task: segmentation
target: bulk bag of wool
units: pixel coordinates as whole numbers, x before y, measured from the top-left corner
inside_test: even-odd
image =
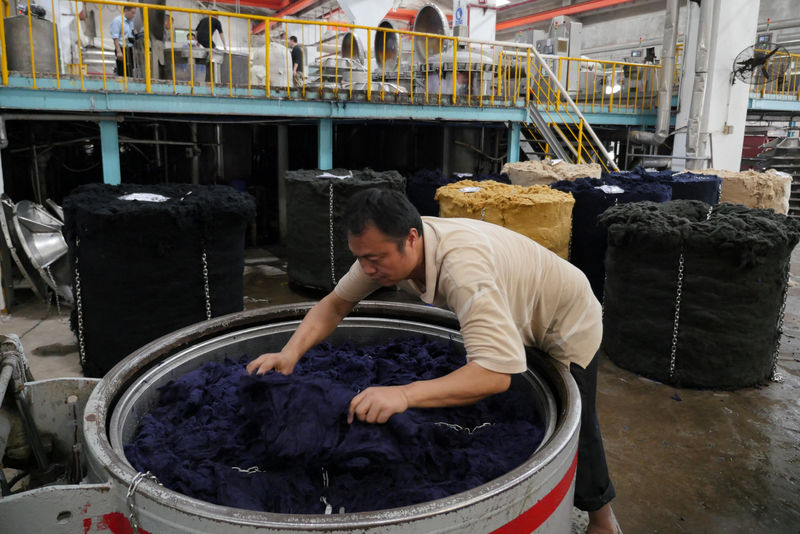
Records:
[[[569,260],[583,272],[589,280],[596,297],[602,302],[605,273],[604,261],[606,250],[606,230],[598,221],[598,216],[610,207],[619,204],[644,201],[663,202],[671,200],[672,189],[663,184],[644,182],[639,183],[631,181],[617,186],[606,184],[602,179],[582,178],[574,181],[565,180],[553,183],[549,187],[563,192],[572,194],[575,199],[575,204],[572,211],[572,230]]]
[[[647,377],[679,386],[731,389],[756,385],[768,379],[773,373],[787,288],[791,253],[800,238],[800,222],[767,210],[757,210],[727,203],[712,208],[699,201],[674,201],[660,204],[645,202],[612,207],[598,218],[608,231],[604,312],[604,349],[611,359],[620,366]]]
[[[720,202],[720,195],[721,179],[717,176],[702,174],[696,174],[687,172],[679,173],[670,170],[660,171],[649,171],[637,166],[633,171],[625,172],[613,172],[602,176],[610,184],[621,185],[630,180],[641,180],[669,185],[672,189],[672,200],[698,200],[714,205]]]
[[[598,163],[582,164],[574,164],[559,160],[545,160],[543,161],[531,161],[506,163],[501,170],[509,176],[511,184],[523,186],[544,185],[563,180],[574,180],[580,178],[601,178],[602,167]]]
[[[352,196],[362,190],[373,188],[385,188],[405,193],[406,179],[395,170],[378,172],[367,169],[356,171],[335,169],[326,171],[316,170],[299,170],[286,172],[287,221],[287,269],[290,282],[306,288],[328,292],[332,290],[338,281],[349,269],[355,260],[348,247],[346,229],[344,225],[347,204]]]
[[[568,255],[571,226],[571,215],[574,199],[570,194],[557,191],[546,186],[537,186],[525,187],[502,184],[492,181],[478,182],[470,180],[465,180],[437,189],[436,198],[440,204],[440,217],[463,217],[483,220],[511,229],[528,237],[566,259]]]
[[[508,176],[500,173],[494,173],[474,176],[470,173],[454,173],[447,177],[439,170],[430,170],[422,169],[411,174],[408,178],[406,194],[409,200],[417,209],[422,216],[439,216],[439,203],[434,199],[436,191],[439,187],[465,179],[471,179],[477,181],[483,181],[492,180],[501,183],[510,184]]]
[[[251,196],[226,186],[206,186],[186,184],[124,185],[89,184],[77,188],[63,200],[66,234],[73,274],[73,292],[76,296],[71,319],[72,328],[78,338],[81,362],[85,376],[100,377],[131,352],[161,336],[196,322],[243,310],[244,231],[255,215],[255,203]]]
[[[738,172],[723,170],[708,169],[703,171],[687,171],[719,176],[722,180],[721,197],[720,201],[743,205],[749,208],[771,209],[780,214],[787,214],[789,210],[789,202],[791,194],[792,175],[772,169],[764,172],[759,172],[751,170]]]

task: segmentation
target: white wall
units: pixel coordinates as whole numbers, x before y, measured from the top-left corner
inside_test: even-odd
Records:
[[[716,0],[714,8],[712,33],[709,49],[709,68],[705,96],[700,117],[700,136],[708,135],[708,143],[703,154],[698,151],[698,156],[712,156],[711,160],[705,167],[709,168],[739,171],[748,101],[748,86],[740,82],[731,85],[730,76],[734,59],[741,50],[754,43],[757,25],[758,5],[752,0]],[[676,129],[686,126],[689,112],[689,105],[694,72],[694,55],[690,49],[687,56],[688,65],[684,74],[681,111],[676,118]],[[673,156],[682,156],[686,154],[686,137],[683,133],[675,135]],[[685,160],[673,160],[673,169],[680,170],[686,166]],[[689,49],[694,48],[694,39],[690,39]]]

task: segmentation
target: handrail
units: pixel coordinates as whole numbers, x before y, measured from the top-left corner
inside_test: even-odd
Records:
[[[552,80],[558,90],[559,94],[564,98],[566,103],[575,113],[585,125],[584,130],[598,147],[603,147],[603,145],[590,125],[567,92],[561,83],[536,49],[534,48],[532,51],[535,57],[541,65],[549,77],[548,82]],[[606,151],[602,150],[605,161],[615,170],[619,170],[616,164]]]

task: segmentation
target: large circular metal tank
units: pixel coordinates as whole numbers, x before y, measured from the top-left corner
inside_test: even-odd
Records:
[[[491,532],[568,532],[571,519],[578,438],[580,404],[578,390],[567,369],[546,358],[532,358],[530,371],[516,377],[511,386],[528,392],[532,409],[540,411],[546,423],[546,436],[536,452],[522,465],[500,477],[474,489],[437,500],[399,508],[370,512],[323,515],[298,515],[266,513],[216,505],[182,495],[145,478],[135,487],[135,512],[142,529],[151,532],[259,532],[282,533],[312,532],[405,533],[434,532],[482,533]],[[131,437],[142,417],[157,403],[157,387],[212,360],[281,349],[312,304],[307,304],[265,308],[226,316],[188,327],[148,344],[115,366],[94,389],[84,412],[84,431],[88,452],[89,482],[110,483],[120,509],[126,509],[125,496],[137,475],[124,456],[122,445]],[[333,342],[375,343],[393,337],[415,335],[461,343],[454,314],[440,309],[410,304],[367,302],[358,305],[329,338]]]
[[[396,70],[398,63],[398,57],[400,44],[399,35],[392,31],[386,31],[395,29],[391,22],[385,20],[380,23],[379,28],[375,33],[373,48],[376,60],[380,69],[384,67],[386,71],[392,71]]]
[[[10,71],[31,73],[32,69],[29,26],[27,15],[20,15],[4,19],[7,54],[7,64]],[[56,56],[58,49],[56,44],[54,47],[54,38],[52,22],[31,15],[30,19],[33,38],[33,59],[35,66],[36,74],[56,73]]]
[[[413,27],[414,32],[448,36],[450,35],[450,29],[446,18],[443,12],[437,5],[431,4],[427,4],[418,11],[415,17]],[[441,42],[436,38],[427,38],[418,36],[414,36],[414,45],[415,63],[423,63],[433,55],[442,52],[447,48],[449,41]]]

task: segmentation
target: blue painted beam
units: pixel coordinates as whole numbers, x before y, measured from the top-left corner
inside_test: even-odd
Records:
[[[102,91],[102,80],[85,80],[86,91],[72,88],[71,79],[61,80],[61,89],[56,88],[56,80],[37,79],[38,90],[28,89],[26,78],[12,77],[7,87],[0,87],[0,108],[51,111],[133,113],[174,113],[197,114],[349,119],[437,120],[471,122],[487,122],[524,121],[527,114],[526,108],[445,106],[418,104],[379,103],[379,94],[373,92],[373,102],[317,100],[302,100],[282,98],[264,98],[262,89],[261,96],[248,97],[246,88],[234,88],[234,99],[226,95],[211,96],[207,87],[195,88],[195,94],[172,94],[172,84],[167,85],[169,93],[146,94],[143,84],[128,82],[128,93]],[[278,91],[273,91],[273,96],[282,96]]]
[[[121,182],[121,175],[119,154],[118,127],[116,120],[104,120],[99,122],[100,130],[102,160],[103,178],[104,184],[119,185]]]
[[[794,100],[784,100],[758,99],[750,98],[748,104],[748,110],[767,111],[781,111],[800,112],[800,101]]]
[[[515,163],[519,161],[520,141],[520,123],[516,122],[510,124],[507,153],[507,163]]]
[[[333,145],[332,124],[332,120],[323,118],[319,120],[318,133],[318,166],[320,170],[328,170],[332,169]]]

